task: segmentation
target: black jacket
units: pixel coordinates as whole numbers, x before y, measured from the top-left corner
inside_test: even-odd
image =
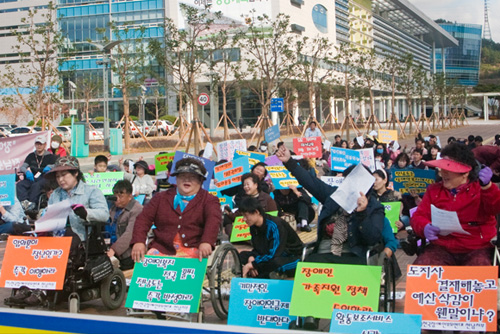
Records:
[[[349,216],[348,237],[347,242],[352,252],[360,257],[364,256],[368,247],[376,244],[382,240],[382,233],[385,215],[383,206],[372,196],[368,196],[368,204],[366,209],[362,212],[354,212]],[[318,235],[317,244],[321,241],[322,233],[327,218],[337,211],[341,207],[330,197],[338,187],[333,187],[316,178],[299,166],[295,160],[291,159],[283,165],[293,174],[301,185],[314,196],[317,200],[324,205],[318,218]]]
[[[260,266],[261,265],[276,257],[280,257],[293,255],[298,256],[301,254],[303,247],[303,243],[297,234],[288,223],[277,217],[266,215],[265,214],[263,226],[258,227],[254,225],[250,227],[250,232],[252,237],[251,241],[253,246],[252,254],[255,258],[253,265],[258,271]]]

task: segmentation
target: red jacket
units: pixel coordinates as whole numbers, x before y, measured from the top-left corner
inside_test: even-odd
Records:
[[[494,171],[500,171],[500,147],[492,145],[483,145],[475,148],[472,151],[476,159],[481,163],[489,167]]]
[[[441,209],[457,212],[459,220],[463,229],[472,235],[453,233],[447,236],[439,236],[438,240],[432,242],[446,248],[452,253],[465,253],[469,251],[484,248],[493,247],[490,240],[497,235],[496,228],[496,222],[495,215],[500,212],[500,191],[494,183],[486,190],[482,190],[478,181],[460,186],[456,195],[453,195],[450,190],[443,187],[442,182],[436,183],[428,187],[422,201],[418,207],[411,220],[411,225],[417,235],[424,237],[424,227],[431,222],[431,204]]]
[[[176,251],[173,245],[174,237],[178,232],[186,247],[197,247],[202,243],[208,243],[214,247],[216,242],[222,219],[219,201],[216,197],[210,194],[202,188],[197,194],[188,204],[182,213],[179,207],[174,210],[173,205],[173,201],[177,191],[175,187],[166,191],[155,194],[152,198],[149,203],[144,206],[142,213],[137,216],[133,232],[131,244],[140,243],[145,243],[148,232],[154,222],[156,227],[153,231],[155,236],[149,247],[158,249],[162,253],[169,255],[175,255]]]

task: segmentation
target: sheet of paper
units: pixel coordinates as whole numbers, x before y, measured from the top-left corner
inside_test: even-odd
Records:
[[[461,226],[456,212],[443,210],[438,208],[431,204],[431,217],[432,225],[440,228],[441,230],[440,235],[446,236],[451,233],[457,233],[466,234],[470,235],[470,233],[466,232]]]
[[[359,146],[363,147],[364,145],[364,141],[363,136],[358,136],[360,137],[356,137],[357,143],[358,141]]]
[[[35,222],[35,232],[48,232],[57,231],[62,229],[66,226],[66,222],[68,217],[72,210],[70,204],[69,199],[53,204],[47,207],[47,210],[44,215],[40,219]]]
[[[346,211],[350,214],[357,206],[357,201],[360,196],[360,192],[366,194],[373,184],[375,179],[364,167],[362,164],[358,164],[344,180],[335,192],[330,197],[336,202]]]
[[[327,140],[325,140],[323,144],[323,148],[328,151],[330,150],[331,145],[331,141]]]
[[[211,159],[212,157],[213,151],[213,147],[212,143],[208,142],[205,147],[204,154],[203,152],[203,157],[207,159]]]

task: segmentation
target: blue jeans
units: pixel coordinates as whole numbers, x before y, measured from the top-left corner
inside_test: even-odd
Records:
[[[13,231],[13,223],[11,222],[9,223],[5,223],[0,225],[0,234],[4,234],[3,233],[7,234],[11,234]]]

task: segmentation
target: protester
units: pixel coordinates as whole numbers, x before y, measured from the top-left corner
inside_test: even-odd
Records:
[[[474,138],[475,149],[476,148],[483,145],[483,138],[479,135]]]
[[[49,172],[52,168],[57,158],[46,149],[46,145],[47,139],[45,135],[40,135],[35,138],[35,151],[29,154],[26,158],[19,171],[24,175],[24,179],[20,181],[16,184],[16,191],[18,199],[25,210],[37,210],[39,199],[46,181],[43,175]]]
[[[332,146],[337,147],[341,147],[341,140],[342,142],[341,136],[337,134],[334,138],[334,142]]]
[[[59,157],[63,157],[68,155],[66,149],[60,145],[62,145],[62,138],[58,135],[53,135],[51,139],[51,147],[47,150],[52,154],[54,154],[57,158]]]
[[[373,191],[374,189],[373,196],[380,202],[402,202],[402,195],[398,192],[387,188],[389,181],[389,179],[386,171],[382,169],[379,169],[372,173],[375,178],[375,181],[373,185]],[[404,224],[400,220],[396,220],[395,224],[398,229],[404,229]]]
[[[304,136],[305,137],[321,137],[321,132],[317,127],[317,125],[315,121],[311,121],[309,124],[309,126],[306,130]]]
[[[409,168],[409,167],[411,163],[409,156],[405,153],[400,153],[396,158],[391,168],[392,169],[396,170]]]
[[[493,182],[500,182],[500,147],[491,145],[481,145],[472,150],[474,156],[477,161],[486,166],[490,167],[493,173]]]
[[[384,144],[382,143],[378,143],[375,148],[374,151],[374,155],[375,161],[377,168],[386,168],[387,164],[390,159],[390,156],[387,151]]]
[[[273,278],[274,279],[287,277],[292,277],[301,254],[303,247],[302,241],[288,223],[277,217],[273,217],[266,214],[258,199],[250,197],[242,200],[239,209],[243,216],[243,220],[250,226],[251,240],[253,248],[252,251],[244,251],[240,252],[240,259],[243,266],[242,271],[243,277]]]
[[[497,234],[495,214],[500,213],[500,189],[491,183],[492,172],[489,167],[484,167],[478,173],[476,169],[477,165],[473,154],[469,148],[458,143],[451,143],[442,150],[442,159],[425,163],[429,166],[439,168],[442,180],[428,187],[423,199],[411,220],[411,225],[417,235],[430,241],[421,255],[416,259],[415,264],[422,265],[448,265],[487,266],[491,265],[493,245],[491,241]],[[440,234],[441,230],[436,226],[438,222],[431,219],[431,205],[439,209],[457,213],[461,227],[467,234],[456,232],[445,235]]]
[[[288,149],[283,145],[277,154],[278,158],[283,162],[285,166],[296,178],[300,184],[316,198],[319,202],[323,204],[323,208],[318,218],[318,236],[315,249],[317,253],[307,257],[306,262],[321,262],[355,264],[366,264],[366,251],[368,247],[376,244],[382,240],[382,231],[384,223],[384,208],[371,194],[361,194],[357,201],[357,208],[350,215],[334,201],[331,196],[337,189],[312,176],[295,162],[291,157]],[[348,176],[354,167],[353,165],[344,171],[344,176]]]
[[[133,189],[133,195],[136,196],[141,195],[145,195],[145,199],[147,200],[151,199],[153,191],[157,188],[151,176],[147,174],[148,166],[146,162],[142,160],[138,160],[134,165],[135,174],[127,173],[124,174],[124,179],[129,181],[132,185]]]
[[[274,191],[274,199],[277,205],[279,213],[282,216],[286,214],[293,216],[297,225],[297,230],[308,232],[311,232],[311,228],[309,225],[315,217],[315,212],[310,197],[303,188],[298,188],[293,185],[288,185],[289,189],[280,189]]]
[[[53,168],[45,177],[51,179],[55,179],[59,187],[53,191],[48,201],[48,205],[54,204],[62,201],[68,199],[73,210],[68,217],[69,224],[66,228],[65,235],[74,237],[72,244],[80,242],[74,239],[77,235],[81,241],[85,240],[85,229],[84,222],[95,223],[105,223],[109,217],[109,213],[107,204],[103,194],[99,189],[93,186],[86,184],[78,161],[75,157],[67,156],[58,158]]]
[[[120,180],[113,186],[113,193],[116,198],[115,203],[110,210],[110,224],[106,226],[106,230],[109,234],[111,244],[107,254],[110,258],[114,256],[120,261],[120,269],[125,270],[132,269],[134,265],[131,255],[132,248],[130,245],[131,240],[136,218],[142,211],[142,205],[133,198],[133,188],[131,183],[127,180]]]
[[[427,170],[428,168],[428,166],[424,164],[423,157],[423,152],[425,152],[421,149],[415,148],[412,153],[412,161],[410,165],[410,168],[417,169],[423,169]]]
[[[427,162],[428,161],[436,160],[439,156],[439,154],[441,150],[439,146],[435,145],[430,145],[428,151],[429,153],[425,155],[424,154],[423,160]]]
[[[94,159],[94,169],[90,173],[96,172],[98,173],[111,172],[120,171],[120,166],[118,165],[109,164],[109,158],[103,155],[97,155]]]
[[[132,246],[132,259],[136,262],[141,261],[146,253],[150,255],[174,255],[179,257],[204,258],[208,257],[214,249],[221,222],[221,214],[219,200],[202,188],[202,183],[206,179],[207,171],[201,162],[192,158],[183,158],[176,163],[173,175],[177,177],[177,186],[158,193],[144,207],[142,212],[136,219],[131,242]],[[146,247],[147,236],[153,223],[156,227],[153,231],[155,238],[148,244],[149,252]]]

